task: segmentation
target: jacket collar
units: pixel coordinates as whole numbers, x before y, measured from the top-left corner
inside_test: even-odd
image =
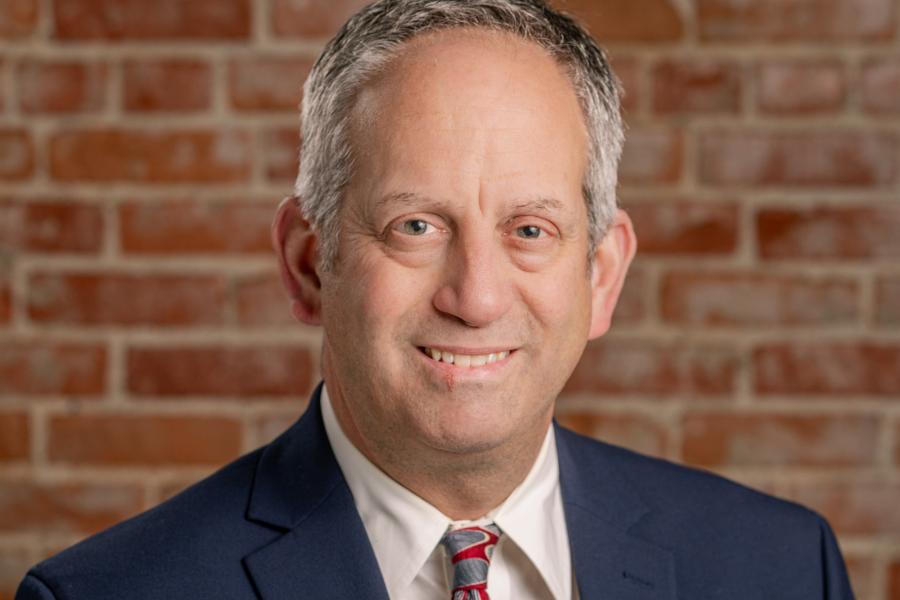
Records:
[[[364,527],[343,477],[329,445],[322,421],[320,402],[321,385],[315,392],[303,417],[263,451],[258,464],[247,514],[249,520],[284,531],[283,535],[244,558],[244,564],[260,596],[264,599],[314,597],[327,599],[354,598],[389,599],[382,577]]]
[[[580,436],[555,424],[560,470],[560,481],[574,569],[581,600],[671,600],[676,598],[674,557],[670,551],[638,537],[633,531],[636,525],[651,512],[624,474],[618,456],[621,450]]]

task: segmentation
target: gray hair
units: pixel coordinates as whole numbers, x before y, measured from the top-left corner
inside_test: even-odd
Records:
[[[479,28],[514,34],[543,48],[568,71],[583,111],[590,144],[588,163],[582,189],[587,208],[590,245],[592,249],[603,238],[615,215],[617,171],[624,136],[619,110],[619,86],[602,51],[590,35],[571,18],[552,9],[542,0],[379,0],[354,15],[325,47],[305,83],[302,111],[302,146],[300,167],[295,189],[303,214],[320,233],[320,257],[323,268],[329,269],[336,259],[340,208],[344,191],[353,176],[353,151],[350,138],[351,114],[360,89],[401,51],[404,44],[417,35],[453,28]]]

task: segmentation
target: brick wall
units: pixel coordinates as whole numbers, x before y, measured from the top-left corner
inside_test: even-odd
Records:
[[[266,232],[277,200],[289,191],[296,166],[296,109],[302,80],[324,39],[358,6],[358,0],[0,0],[0,598],[8,598],[28,564],[169,496],[224,462],[270,439],[300,413],[318,374],[318,332],[292,323],[274,269]],[[568,4],[607,45],[627,91],[625,111],[630,128],[620,195],[636,222],[641,254],[608,337],[591,345],[560,401],[560,419],[577,429],[648,452],[709,468],[823,511],[838,531],[860,599],[900,598],[900,1],[885,0],[570,0]]]

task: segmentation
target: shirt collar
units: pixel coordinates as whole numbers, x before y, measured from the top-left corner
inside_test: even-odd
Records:
[[[353,496],[391,598],[410,585],[440,541],[450,524],[459,525],[426,501],[392,479],[364,456],[349,440],[338,423],[325,385],[321,394],[322,414],[327,437]],[[558,461],[553,427],[549,427],[540,451],[526,478],[501,505],[480,520],[493,520],[508,537],[518,545],[535,566],[556,598],[571,598],[571,560],[560,493]]]

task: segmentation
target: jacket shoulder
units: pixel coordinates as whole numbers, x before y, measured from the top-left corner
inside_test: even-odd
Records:
[[[81,542],[33,567],[19,589],[16,599],[123,598],[193,598],[214,596],[220,598],[254,597],[248,582],[235,567],[245,554],[264,544],[274,532],[247,521],[246,512],[260,449],[242,457],[154,508],[118,524]]]
[[[766,494],[707,471],[648,456],[579,435],[562,429],[560,434],[576,460],[585,465],[601,465],[604,472],[614,471],[639,498],[646,512],[630,529],[631,533],[671,552],[675,560],[679,594],[688,597],[723,598],[759,597],[847,599],[853,597],[840,551],[831,528],[823,517],[802,505]],[[593,493],[604,494],[603,479],[596,481]]]

